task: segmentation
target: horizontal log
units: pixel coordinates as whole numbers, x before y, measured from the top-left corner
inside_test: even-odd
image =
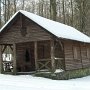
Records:
[[[37,60],[38,62],[41,61],[51,61],[51,59],[41,59]]]

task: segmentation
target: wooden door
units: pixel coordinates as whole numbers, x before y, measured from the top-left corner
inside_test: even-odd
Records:
[[[25,70],[26,72],[30,71],[34,71],[35,69],[35,63],[34,52],[34,48],[30,47],[31,48],[26,49],[25,58]]]

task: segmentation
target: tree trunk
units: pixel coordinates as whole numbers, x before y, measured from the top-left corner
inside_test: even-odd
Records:
[[[73,26],[73,0],[71,0],[71,8],[72,12],[71,21],[71,26]]]
[[[7,22],[10,18],[10,0],[7,0],[8,2],[7,14]]]
[[[57,12],[56,11],[56,0],[50,0],[50,18],[55,21],[56,21]]]
[[[63,22],[65,25],[65,2],[66,1],[62,0],[63,10]]]
[[[5,24],[6,22],[7,19],[5,18],[7,17],[6,12],[6,0],[5,0],[4,11],[5,11],[4,16]]]
[[[14,0],[14,14],[16,11],[16,0]]]
[[[22,2],[22,10],[24,10],[24,0]]]

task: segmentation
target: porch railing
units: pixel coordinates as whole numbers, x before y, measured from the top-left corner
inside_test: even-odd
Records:
[[[51,68],[51,59],[39,59],[38,61],[37,59],[38,69],[39,70],[46,69],[50,70]]]
[[[3,61],[3,68],[4,72],[13,72],[13,62],[11,61]]]
[[[37,59],[38,70],[40,70],[44,69],[51,70],[52,68],[51,63],[51,59],[39,59],[38,61]],[[55,68],[58,69],[62,68],[63,65],[62,64],[63,58],[55,58]]]

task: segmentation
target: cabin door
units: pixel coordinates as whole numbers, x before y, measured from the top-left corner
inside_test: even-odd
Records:
[[[17,71],[20,72],[26,72],[35,71],[35,63],[34,50],[34,43],[32,42],[28,43],[21,43],[17,44]]]
[[[27,50],[26,48],[25,55],[25,70],[26,72],[30,71],[34,71],[35,69],[35,65],[34,52],[34,48],[28,48]]]

